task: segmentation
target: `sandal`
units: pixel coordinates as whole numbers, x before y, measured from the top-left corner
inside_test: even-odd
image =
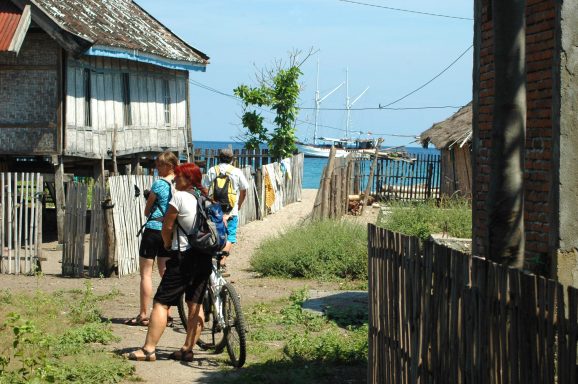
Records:
[[[145,349],[141,347],[140,350],[145,355],[141,356],[135,354],[136,351],[130,352],[127,357],[129,360],[138,361],[147,361],[152,362],[156,361],[156,349],[151,352],[146,351]]]
[[[169,358],[173,360],[188,362],[192,362],[193,360],[194,354],[192,350],[188,351],[183,350],[181,349],[170,354]]]
[[[167,322],[166,327],[173,327],[174,323],[174,321],[173,317],[169,316],[167,316]]]
[[[149,324],[149,319],[146,317],[142,317],[140,314],[135,317],[124,322],[125,325],[134,326],[148,326]]]

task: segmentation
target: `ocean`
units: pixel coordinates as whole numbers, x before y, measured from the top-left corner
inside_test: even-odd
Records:
[[[304,164],[303,188],[310,189],[318,189],[323,169],[327,162],[327,158],[311,158],[305,157]],[[194,141],[193,144],[195,148],[210,149],[216,149],[228,147],[229,145],[234,149],[242,149],[244,144],[237,142],[209,141]],[[410,147],[406,147],[407,152],[413,155],[429,154],[432,155],[439,155],[440,151],[434,148]]]

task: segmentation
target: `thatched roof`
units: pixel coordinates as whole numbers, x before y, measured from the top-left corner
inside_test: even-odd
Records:
[[[458,110],[454,115],[443,121],[435,124],[430,128],[421,134],[419,140],[425,148],[430,141],[437,149],[450,148],[456,144],[461,147],[466,143],[471,142],[472,132],[472,104],[471,102]]]

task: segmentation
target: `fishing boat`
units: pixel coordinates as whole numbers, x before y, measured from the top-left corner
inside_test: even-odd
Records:
[[[370,139],[344,139],[325,137],[316,138],[316,144],[309,144],[301,142],[296,143],[299,152],[303,153],[305,157],[318,157],[325,158],[329,157],[329,153],[332,146],[336,148],[336,157],[345,157],[352,152],[371,151],[375,146],[375,141]]]
[[[369,88],[368,87],[358,96],[351,102],[349,97],[348,76],[348,70],[346,70],[346,81],[340,84],[323,97],[320,96],[319,89],[319,60],[317,63],[317,84],[315,96],[315,120],[313,138],[311,143],[300,141],[296,143],[298,149],[306,157],[318,157],[325,158],[329,157],[330,150],[333,145],[336,149],[336,157],[345,157],[350,153],[362,149],[366,150],[374,148],[376,143],[375,139],[349,138],[350,113],[352,105],[358,101]],[[347,115],[345,133],[345,138],[318,137],[318,120],[320,103],[344,85],[346,85],[346,107]]]

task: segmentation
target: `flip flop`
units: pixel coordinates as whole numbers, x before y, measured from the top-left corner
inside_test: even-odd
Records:
[[[135,317],[125,321],[124,323],[125,325],[134,326],[148,326],[149,324],[149,319],[145,317],[142,317],[140,314]]]
[[[180,350],[174,352],[169,355],[169,358],[173,360],[188,362],[192,362],[194,357],[194,354],[192,350],[188,351]]]
[[[156,349],[151,352],[146,351],[145,349],[141,347],[140,350],[143,352],[144,356],[139,356],[135,354],[135,351],[129,353],[127,357],[129,360],[138,361],[145,361],[152,362],[156,361]]]

